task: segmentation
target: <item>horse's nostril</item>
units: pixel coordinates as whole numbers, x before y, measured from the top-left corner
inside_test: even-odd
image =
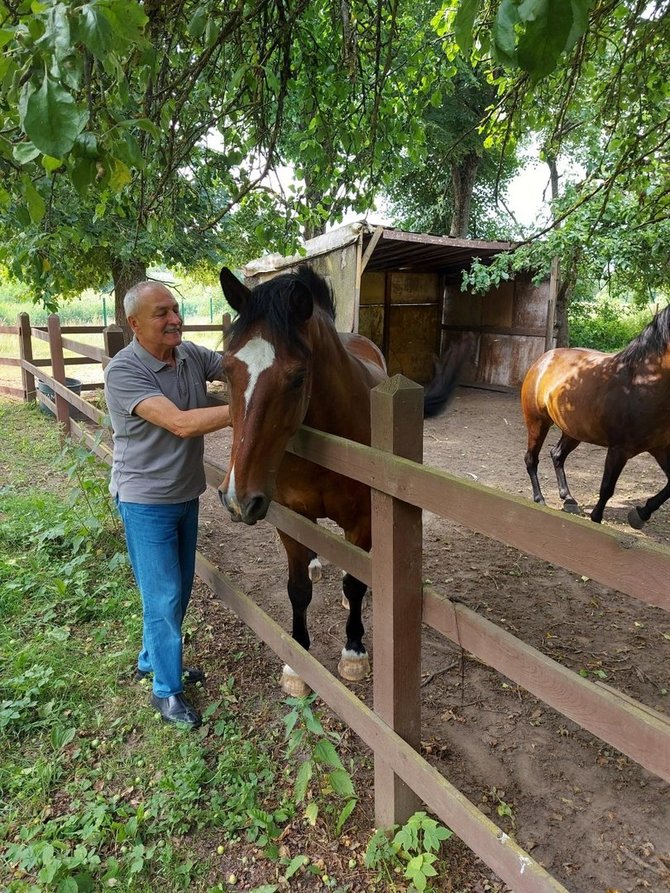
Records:
[[[270,500],[263,494],[258,494],[249,498],[243,508],[243,520],[248,524],[254,524],[266,516]]]

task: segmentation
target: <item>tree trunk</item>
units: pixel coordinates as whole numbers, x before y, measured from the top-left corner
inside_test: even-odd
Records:
[[[125,261],[114,257],[111,262],[111,268],[114,286],[115,304],[115,323],[123,328],[126,345],[132,338],[132,334],[127,322],[123,306],[123,299],[127,291],[134,285],[146,280],[146,266],[144,262],[137,260],[131,260]]]
[[[454,199],[454,207],[449,236],[460,238],[466,238],[469,231],[469,224],[472,196],[477,172],[480,162],[480,157],[476,153],[471,152],[457,163],[452,164],[451,171]]]
[[[574,289],[576,278],[576,265],[573,260],[567,265],[564,258],[559,279],[556,300],[554,327],[555,343],[557,347],[569,347],[569,333],[568,310]],[[556,158],[548,154],[547,159],[550,175],[551,196],[554,201],[559,197],[559,177]]]

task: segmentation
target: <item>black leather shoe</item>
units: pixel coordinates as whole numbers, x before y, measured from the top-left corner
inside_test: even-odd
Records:
[[[203,683],[205,679],[205,674],[201,669],[193,667],[184,667],[182,674],[182,680],[187,684]],[[145,679],[151,678],[153,675],[153,671],[143,671],[138,668],[136,668],[134,676],[135,681],[139,682]]]
[[[158,711],[163,721],[176,724],[182,724],[193,729],[198,728],[201,724],[202,718],[199,712],[186,701],[181,693],[163,698],[158,697],[152,693],[150,701],[151,705]]]

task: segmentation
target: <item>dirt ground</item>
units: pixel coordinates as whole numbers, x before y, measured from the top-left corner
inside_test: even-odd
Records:
[[[670,891],[670,786],[471,657],[464,656],[447,640],[425,628],[423,655],[422,741],[425,754],[449,780],[574,893],[625,893],[639,890]],[[670,618],[666,613],[426,513],[424,520],[424,578],[571,669],[604,681],[661,713],[670,712]],[[531,497],[523,459],[526,439],[517,395],[461,387],[445,417],[425,422],[425,463],[489,486]],[[212,490],[203,497],[200,549],[286,628],[291,629],[284,554],[274,529],[264,523],[249,528],[229,522]],[[344,639],[345,612],[340,606],[340,570],[327,564],[308,614],[313,654],[334,673]],[[603,521],[631,532],[625,520],[629,507],[661,488],[665,478],[648,455],[629,462]],[[595,503],[604,461],[604,450],[583,443],[565,465],[574,497],[587,512]],[[483,891],[504,889],[474,857],[457,887],[446,883],[439,890]],[[540,477],[549,506],[561,508],[548,449],[559,437],[554,428],[540,458]],[[670,508],[666,505],[638,535],[667,544],[670,536]],[[213,460],[226,465],[230,432],[207,436],[207,453]],[[210,630],[231,622],[223,610],[208,609]],[[281,668],[278,659],[262,648],[265,668],[277,679]],[[364,610],[368,648],[371,642],[372,610],[369,604]],[[370,704],[370,682],[350,686]]]

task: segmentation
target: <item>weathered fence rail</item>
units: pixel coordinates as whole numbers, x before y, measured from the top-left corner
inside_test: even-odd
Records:
[[[467,607],[421,583],[421,513],[427,510],[521,551],[573,571],[655,607],[669,611],[670,549],[612,530],[421,465],[421,389],[399,376],[372,391],[373,439],[370,448],[302,427],[288,447],[296,454],[373,487],[373,548],[370,554],[346,543],[344,539],[274,503],[269,510],[268,521],[372,586],[375,593],[373,635],[373,712],[301,647],[240,589],[198,553],[197,574],[283,661],[291,665],[374,752],[376,819],[382,825],[404,820],[421,800],[517,893],[557,893],[566,889],[420,756],[420,639],[422,622],[664,780],[670,781],[670,719],[611,687],[581,677]],[[66,388],[62,349],[79,350],[83,358],[106,364],[110,355],[63,337],[57,322],[51,320],[47,331],[35,337],[49,337],[53,377],[23,353],[19,362],[24,376],[46,381],[55,391],[55,403],[38,392],[38,398],[52,407],[65,432],[110,462],[110,448],[96,436],[104,414]],[[207,484],[217,488],[226,470],[207,460]],[[77,408],[91,423],[77,422],[70,417],[69,407]],[[106,344],[113,349],[120,343],[113,331]]]

